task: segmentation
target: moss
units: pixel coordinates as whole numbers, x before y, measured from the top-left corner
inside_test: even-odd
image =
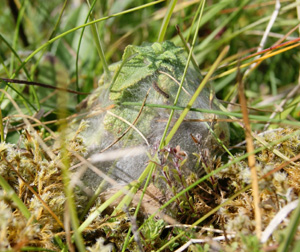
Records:
[[[0,250],[26,246],[32,246],[53,249],[57,248],[53,242],[53,238],[57,233],[62,231],[61,227],[52,216],[44,207],[40,199],[26,186],[30,185],[34,190],[55,214],[59,219],[63,221],[65,212],[65,204],[66,198],[64,194],[64,187],[61,175],[61,171],[58,164],[60,160],[60,152],[56,150],[56,159],[51,160],[39,145],[36,139],[25,130],[20,139],[20,147],[14,144],[1,143],[0,148],[0,153],[1,157],[0,164],[0,174],[9,184],[24,203],[31,214],[30,220],[27,220],[13,202],[10,195],[1,189],[0,192],[0,206],[1,210],[0,218],[2,219],[0,227]],[[73,140],[69,141],[68,146],[70,151],[79,152],[84,152],[85,148],[82,144],[80,138],[75,137]],[[86,197],[82,197],[77,193],[76,200],[79,207],[86,201]]]

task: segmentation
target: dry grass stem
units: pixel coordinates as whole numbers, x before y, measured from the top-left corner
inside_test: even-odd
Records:
[[[252,182],[252,193],[254,200],[255,222],[256,220],[256,234],[258,239],[260,239],[261,235],[262,226],[261,217],[259,193],[258,179],[256,170],[255,157],[255,156],[256,155],[252,154],[248,156],[248,164],[250,168],[251,172]],[[254,146],[252,137],[251,132],[251,128],[248,115],[246,97],[245,99],[244,90],[242,79],[240,74],[238,70],[238,85],[239,83],[238,90],[239,96],[243,118],[245,130],[247,151],[248,153],[252,153],[254,150]]]

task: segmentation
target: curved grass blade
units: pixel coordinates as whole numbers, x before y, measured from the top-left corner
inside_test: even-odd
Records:
[[[164,40],[165,34],[171,17],[174,9],[177,2],[177,0],[173,0],[169,3],[168,7],[167,12],[163,20],[160,30],[158,38],[158,42],[163,42]]]
[[[12,200],[16,205],[27,220],[31,217],[31,213],[30,212],[27,208],[26,206],[21,200],[15,192],[3,177],[0,174],[0,185],[7,194],[11,196],[10,197]]]
[[[291,246],[296,234],[300,220],[300,201],[298,201],[298,205],[296,209],[294,211],[290,220],[289,224],[285,233],[285,238],[283,242],[281,242],[278,252],[286,252],[291,251]],[[299,247],[299,244],[298,245]]]

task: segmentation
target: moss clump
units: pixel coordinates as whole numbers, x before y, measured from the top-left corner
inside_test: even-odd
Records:
[[[260,196],[260,204],[262,219],[262,229],[264,231],[276,214],[286,205],[292,201],[298,199],[300,182],[299,177],[300,176],[299,161],[295,163],[292,162],[284,166],[283,164],[287,161],[273,152],[278,151],[289,159],[293,158],[300,153],[300,135],[295,133],[295,129],[278,129],[272,131],[263,133],[261,136],[263,140],[269,144],[277,141],[283,137],[291,135],[291,137],[279,143],[272,148],[266,149],[256,155],[256,166],[258,178],[261,178],[259,182]],[[254,206],[252,194],[252,190],[248,190],[240,195],[227,205],[221,208],[220,212],[225,220],[225,225],[227,232],[236,232],[248,236],[254,234],[255,227],[254,214]],[[251,183],[250,171],[246,159],[224,169],[216,175],[221,184],[227,183],[225,197],[237,192],[247,185]],[[288,226],[288,222],[283,221],[276,229],[276,231],[265,245],[270,245],[279,242],[277,234],[281,230]],[[262,147],[262,143],[255,142],[255,149]],[[279,171],[272,172],[275,168],[283,166]],[[239,153],[234,158],[241,156],[244,153]],[[237,239],[242,239],[238,234]]]
[[[51,149],[54,153],[55,159],[51,159],[42,149],[33,135],[24,130],[18,145],[6,143],[0,143],[0,175],[11,187],[27,208],[32,216],[27,220],[18,207],[12,200],[12,195],[1,188],[0,193],[0,251],[15,248],[20,248],[24,246],[29,246],[53,249],[58,248],[53,244],[53,239],[56,234],[63,231],[62,224],[58,223],[53,216],[53,214],[63,223],[65,212],[65,204],[66,198],[64,192],[64,186],[59,165],[61,158],[59,149]],[[82,144],[80,138],[76,137],[68,142],[68,147],[70,151],[74,151],[80,153],[84,152],[85,148]],[[78,210],[82,209],[86,197],[80,196],[76,188],[75,196]],[[69,152],[71,163],[73,165],[75,160]],[[52,210],[52,214],[46,209],[44,203]]]

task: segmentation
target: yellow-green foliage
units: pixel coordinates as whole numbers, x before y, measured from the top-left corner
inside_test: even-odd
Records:
[[[0,175],[6,180],[26,206],[31,213],[31,217],[28,221],[22,214],[15,204],[11,201],[11,195],[7,194],[4,190],[0,189],[0,250],[15,248],[20,248],[24,246],[39,246],[45,248],[54,248],[53,239],[55,234],[62,231],[61,227],[44,207],[41,201],[29,189],[27,185],[30,185],[34,190],[62,222],[65,210],[64,205],[66,199],[64,193],[64,187],[61,175],[61,171],[58,165],[61,157],[58,150],[51,149],[55,154],[56,159],[52,161],[49,157],[40,147],[35,139],[26,130],[20,139],[20,146],[2,142],[0,145],[0,153],[1,157],[0,166]],[[84,152],[84,148],[81,143],[78,137],[67,143],[70,151]],[[77,205],[79,209],[84,198],[77,196]]]

